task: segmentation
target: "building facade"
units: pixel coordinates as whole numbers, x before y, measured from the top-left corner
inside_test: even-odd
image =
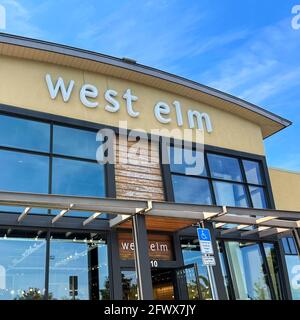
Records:
[[[300,174],[268,168],[264,148],[264,139],[289,126],[291,122],[245,101],[199,84],[161,71],[140,65],[129,59],[118,59],[91,52],[36,40],[0,34],[0,237],[0,300],[24,299],[95,300],[173,299],[200,300],[204,299],[271,300],[300,299],[299,227],[300,223]],[[197,235],[199,225],[208,228],[212,237],[215,265],[210,268],[204,265]],[[194,159],[200,159],[198,171],[184,156],[186,151]],[[175,160],[178,154],[183,155],[181,163]],[[188,146],[183,152],[181,146],[184,140]],[[112,149],[104,149],[109,139]]]

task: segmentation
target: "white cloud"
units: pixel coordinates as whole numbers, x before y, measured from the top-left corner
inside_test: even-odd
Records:
[[[270,162],[270,166],[274,168],[285,169],[294,171],[300,173],[300,160],[299,162],[300,157],[300,153],[287,153],[283,157],[277,158],[279,157],[274,157]]]
[[[242,92],[241,92],[240,96],[246,100],[250,100],[255,103],[260,103],[272,96],[277,95],[291,88],[291,87],[295,87],[300,85],[300,67],[293,69],[286,72],[277,73],[266,80],[261,82]]]
[[[193,37],[187,35],[192,34],[194,30],[203,17],[203,12],[198,12],[189,8],[183,15],[171,16],[168,12],[166,4],[162,5],[160,4],[155,6],[153,2],[149,2],[147,6],[135,6],[127,4],[123,5],[118,11],[114,11],[105,17],[100,19],[95,24],[88,23],[82,32],[78,34],[78,40],[81,42],[88,39],[90,44],[98,51],[103,52],[118,56],[128,56],[137,60],[138,62],[156,66],[164,66],[172,64],[176,60],[185,55],[193,43]]]
[[[233,31],[228,33],[222,34],[218,34],[217,36],[211,37],[203,41],[199,42],[197,41],[195,45],[192,49],[190,49],[192,55],[198,55],[221,48],[225,46],[233,43],[240,40],[244,40],[250,33],[250,32],[246,30],[242,30],[240,31]]]
[[[299,85],[300,81],[299,55],[300,49],[300,33],[295,32],[290,26],[290,20],[283,20],[276,25],[266,27],[255,32],[247,41],[236,48],[232,56],[218,63],[217,66],[203,73],[201,81],[207,83],[208,85],[239,96],[250,101],[257,103],[261,103],[276,95]]]

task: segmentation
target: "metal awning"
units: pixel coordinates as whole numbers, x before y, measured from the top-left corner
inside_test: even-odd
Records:
[[[198,222],[208,220],[215,223],[215,228],[222,228],[227,224],[234,224],[234,227],[221,231],[224,234],[228,234],[238,231],[245,236],[256,233],[260,236],[267,236],[284,232],[300,228],[300,212],[276,210],[244,208],[228,207],[205,205],[194,205],[151,201],[85,197],[41,194],[6,192],[0,192],[0,206],[5,206],[24,207],[23,212],[19,214],[14,224],[21,225],[25,223],[27,219],[38,219],[42,216],[29,213],[34,208],[43,208],[60,210],[60,213],[56,215],[47,215],[46,226],[56,226],[59,222],[61,226],[64,219],[68,219],[68,212],[75,211],[89,212],[90,216],[84,219],[82,217],[80,224],[81,228],[85,229],[99,221],[98,217],[103,213],[115,214],[117,216],[109,221],[109,227],[114,228],[119,227],[126,223],[133,216],[137,214],[145,215],[150,220],[156,217],[171,219],[179,219],[184,227],[190,226]],[[248,226],[253,226],[253,230],[249,230]],[[2,224],[0,214],[0,226]]]

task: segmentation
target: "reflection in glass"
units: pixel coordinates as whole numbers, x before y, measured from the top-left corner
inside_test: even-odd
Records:
[[[257,184],[261,185],[263,184],[261,174],[261,170],[260,165],[259,163],[255,161],[243,160],[243,165],[244,167],[247,180],[247,182],[253,184]]]
[[[138,299],[137,286],[137,279],[135,271],[125,271],[125,270],[121,272],[122,281],[123,299],[124,300],[136,300]]]
[[[97,163],[94,163],[81,161],[57,158],[53,158],[53,170],[52,193],[55,194],[76,195],[81,196],[86,196],[105,197],[104,166]]]
[[[172,172],[177,173],[190,174],[202,176],[207,176],[207,172],[205,166],[204,156],[204,152],[194,150],[182,147],[183,148],[175,147],[170,147],[170,167]]]
[[[285,254],[295,255],[299,254],[298,253],[296,246],[295,241],[293,237],[285,237],[281,239],[281,240],[283,244]]]
[[[297,255],[287,255],[285,256],[288,272],[288,273],[292,295],[293,300],[300,300],[300,257]]]
[[[287,238],[287,237],[283,238],[282,237],[281,242],[282,242],[285,254],[291,254],[291,252]]]
[[[205,204],[212,204],[212,202],[208,180],[206,179],[197,178],[185,176],[173,175],[172,178],[173,186],[175,201],[179,203],[184,203]]]
[[[260,249],[258,244],[234,242],[229,241],[225,243],[226,252],[228,259],[229,266],[231,274],[233,289],[234,287],[235,296],[237,300],[271,300],[271,295],[269,285],[268,285]]]
[[[213,186],[214,188],[217,205],[222,205],[238,207],[249,207],[248,201],[246,195],[245,189],[244,185],[225,182],[213,181]]]
[[[48,193],[49,158],[48,157],[33,155],[25,153],[0,150],[0,189],[4,191],[37,193]],[[24,208],[13,207],[9,206],[0,206],[0,211],[15,212],[22,212]],[[30,213],[47,213],[47,209],[32,209]]]
[[[249,189],[253,205],[254,208],[258,208],[260,209],[267,208],[267,203],[266,201],[264,189],[261,187],[249,186]]]
[[[219,242],[218,243],[218,250],[220,261],[221,268],[224,282],[225,287],[226,291],[227,299],[233,300],[234,298],[234,296],[232,292],[230,284],[230,280],[229,276],[227,272],[227,269],[225,265],[225,254],[223,250],[223,248]]]
[[[94,266],[94,269],[96,266],[98,270],[99,290],[99,299],[102,300],[109,300],[110,298],[110,284],[109,280],[108,259],[108,251],[107,244],[103,242],[98,244],[98,252],[97,256],[98,256],[97,262]]]
[[[299,254],[298,253],[296,245],[295,240],[293,237],[287,237],[287,240],[289,244],[289,249],[290,247],[291,254],[295,255]]]
[[[46,123],[40,122],[8,116],[0,115],[0,146],[4,146],[44,152],[49,152],[50,144],[50,125]]]
[[[48,193],[48,187],[49,161],[47,157],[34,155],[23,153],[0,150],[0,189],[7,191],[25,192],[36,193]]]
[[[276,252],[274,244],[270,243],[264,243],[263,245],[268,265],[273,286],[275,293],[276,299],[278,300],[282,298],[281,295],[280,278],[279,267],[277,259]]]
[[[87,300],[110,299],[109,288],[107,250],[106,244],[102,241],[86,240],[77,240],[75,238],[71,240],[52,239],[50,245],[50,263],[49,286],[49,293],[53,299],[66,300]],[[78,289],[75,296],[70,291],[69,281],[71,277],[77,277]]]
[[[59,126],[55,125],[53,128],[53,153],[82,158],[86,158],[96,160],[96,153],[100,143],[99,141],[96,141],[96,132],[82,130],[74,128]]]
[[[45,266],[46,242],[42,238],[41,240],[22,238],[16,238],[2,237],[0,240],[0,300],[38,300],[43,299],[45,282]]]
[[[53,158],[52,189],[52,194],[59,194],[83,196],[100,197],[105,197],[106,193],[105,189],[104,166],[100,164],[96,163],[65,159],[57,158]],[[78,216],[83,217],[90,216],[90,213],[84,212],[79,212],[71,211],[67,216]],[[59,212],[53,210],[54,214]]]
[[[210,284],[208,276],[207,267],[204,266],[202,262],[202,257],[199,244],[198,245],[198,240],[195,240],[181,239],[181,247],[185,266],[186,265],[188,265],[196,263],[197,265],[199,277],[199,282],[202,295],[202,299],[208,300],[212,299],[210,287]]]
[[[227,180],[238,181],[242,181],[242,177],[239,163],[238,159],[230,157],[223,156],[215,154],[208,154],[209,167],[211,172],[211,177],[216,178]]]

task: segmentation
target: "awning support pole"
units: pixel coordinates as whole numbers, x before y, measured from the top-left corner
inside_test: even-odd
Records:
[[[151,271],[150,261],[148,251],[148,236],[147,234],[145,216],[142,214],[135,214],[132,218],[134,247],[135,267],[137,276],[138,292],[138,300],[153,300],[153,291]]]

